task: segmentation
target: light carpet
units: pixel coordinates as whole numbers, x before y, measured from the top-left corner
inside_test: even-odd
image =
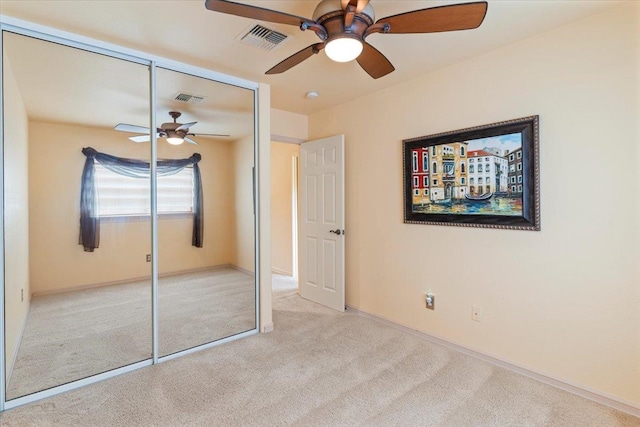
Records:
[[[33,297],[19,350],[7,390],[7,397],[11,399],[141,361],[152,357],[151,306],[151,280]],[[255,328],[255,289],[253,276],[228,266],[160,278],[158,288],[159,354],[165,355],[210,342]]]
[[[4,426],[349,426],[576,426],[619,427],[640,426],[639,419],[435,344],[371,319],[351,313],[339,313],[302,299],[292,290],[275,292],[273,300],[275,331],[250,337],[154,366],[6,412],[0,418]]]

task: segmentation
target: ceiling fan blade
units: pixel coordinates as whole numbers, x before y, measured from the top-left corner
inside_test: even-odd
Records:
[[[138,136],[135,136],[129,137],[130,140],[136,142],[136,143],[145,142],[149,142],[150,140],[150,135],[142,135]]]
[[[184,141],[185,141],[192,144],[197,145],[198,145],[198,143],[192,139],[188,137],[184,137]]]
[[[292,55],[275,66],[266,72],[265,74],[279,74],[286,71],[302,62],[307,59],[313,55],[318,53],[324,48],[325,44],[324,42],[320,43],[317,43],[309,46]]]
[[[413,33],[430,33],[471,29],[479,27],[483,21],[487,11],[487,2],[479,2],[442,6],[412,11],[380,19],[376,24],[389,24],[390,28],[388,32],[392,34]]]
[[[149,133],[150,129],[147,127],[138,126],[129,124],[125,124],[121,123],[117,125],[116,125],[114,129],[118,131],[128,132],[135,133]]]
[[[199,122],[192,122],[190,123],[186,123],[181,125],[177,128],[174,130],[178,131],[183,130],[187,130],[194,125],[198,123]]]
[[[352,25],[354,17],[355,17],[355,12],[352,8],[351,10],[345,11],[344,18],[344,26],[345,28],[349,28]]]
[[[214,11],[264,21],[299,26],[306,22],[315,22],[309,19],[277,11],[224,0],[206,0],[205,7],[210,10]]]
[[[368,4],[370,0],[342,0],[341,4],[342,8],[345,12],[344,17],[344,24],[345,28],[349,28],[352,25],[355,15],[361,13]]]
[[[361,13],[364,9],[369,3],[369,0],[342,0],[341,3],[342,9],[345,10],[347,9],[347,6],[351,5],[355,7],[356,9],[356,13]]]
[[[377,79],[386,75],[394,71],[396,69],[385,56],[375,48],[365,41],[363,44],[363,51],[356,60],[360,65],[372,78]]]
[[[229,137],[232,135],[224,134],[209,134],[199,133],[197,134],[188,134],[191,136],[195,136],[199,137],[203,136],[210,137]]]

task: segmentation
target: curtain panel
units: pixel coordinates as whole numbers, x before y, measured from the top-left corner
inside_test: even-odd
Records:
[[[80,235],[79,244],[83,245],[85,251],[92,252],[99,247],[100,239],[100,220],[98,210],[98,192],[95,180],[95,163],[97,162],[109,170],[118,174],[134,178],[150,179],[150,163],[141,160],[122,158],[99,152],[90,147],[82,148],[82,152],[86,157],[81,183],[80,228]],[[190,158],[182,159],[158,160],[156,168],[158,177],[175,174],[188,166],[193,165],[194,186],[193,193],[194,201],[192,245],[199,248],[203,248],[203,195],[200,170],[198,164],[201,159],[200,153],[194,153]]]

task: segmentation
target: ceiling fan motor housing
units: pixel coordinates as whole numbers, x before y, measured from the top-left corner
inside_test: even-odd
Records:
[[[328,42],[336,38],[348,37],[363,40],[365,32],[374,22],[375,16],[372,6],[368,4],[361,13],[356,13],[350,26],[345,28],[344,21],[345,12],[342,8],[340,0],[323,0],[315,9],[312,19],[325,28],[328,36],[326,41]]]

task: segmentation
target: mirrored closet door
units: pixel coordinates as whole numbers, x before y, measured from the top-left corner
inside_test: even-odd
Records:
[[[146,255],[151,253],[150,192],[149,172],[139,174],[116,159],[132,159],[150,164],[150,144],[130,141],[127,134],[113,129],[120,123],[149,124],[149,66],[4,31],[3,36],[4,166],[5,294],[5,367],[6,401],[152,358],[152,303],[151,268]]]
[[[165,356],[251,330],[256,328],[255,243],[252,172],[254,164],[254,91],[171,70],[158,68],[156,76],[157,86],[156,120],[160,129],[157,143],[158,159],[158,257],[159,261],[158,304],[159,356]]]
[[[4,293],[4,408],[14,407],[43,397],[141,367],[220,342],[257,332],[255,174],[257,85],[220,75],[213,76],[231,84],[206,78],[214,73],[180,65],[181,70],[197,70],[192,74],[175,71],[145,59],[56,38],[57,43],[22,34],[22,28],[3,25],[2,42]]]

